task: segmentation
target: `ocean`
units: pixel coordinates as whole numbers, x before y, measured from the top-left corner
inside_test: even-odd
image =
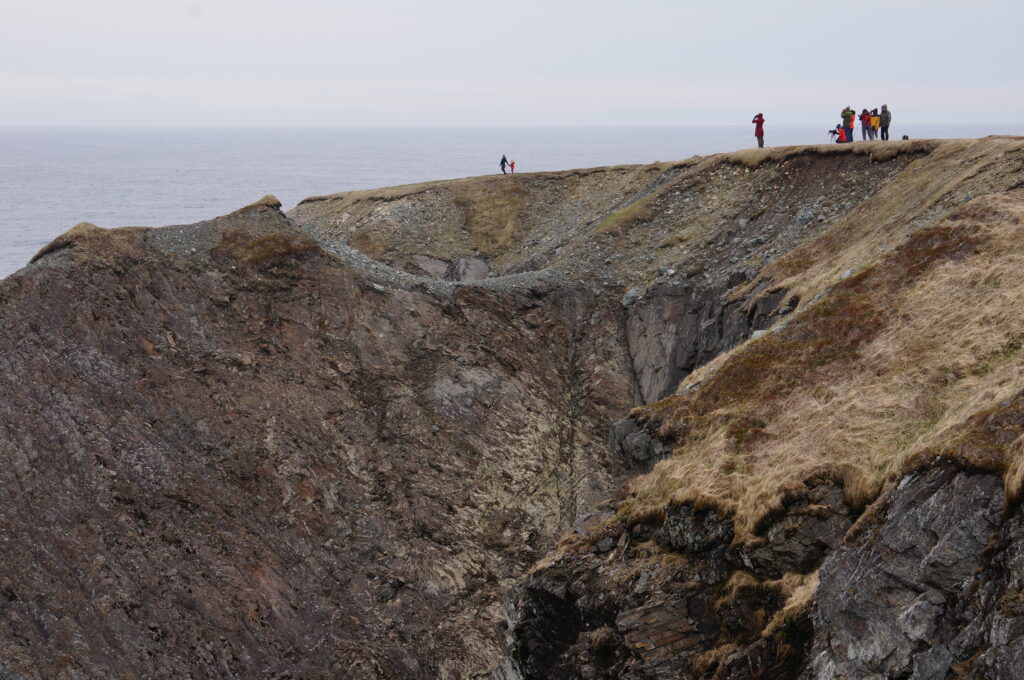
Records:
[[[534,128],[141,129],[0,128],[0,278],[17,270],[53,238],[83,220],[105,227],[185,224],[225,214],[272,193],[289,209],[305,197],[343,191],[494,173],[502,153],[517,162],[517,172],[525,172],[675,160],[750,147],[753,141],[751,125],[722,126]],[[993,134],[1024,134],[1024,124],[942,125],[893,125],[892,137],[975,137]],[[773,125],[770,119],[766,127],[767,145],[826,143],[828,126]]]

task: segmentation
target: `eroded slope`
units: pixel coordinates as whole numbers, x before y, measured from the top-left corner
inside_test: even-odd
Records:
[[[513,290],[399,288],[378,283],[351,263],[328,255],[271,205],[255,205],[227,217],[190,227],[112,230],[80,226],[51,245],[36,264],[5,280],[0,295],[2,352],[0,440],[0,508],[4,557],[0,570],[0,660],[14,677],[462,677],[487,668],[497,655],[492,631],[497,595],[575,519],[575,508],[602,499],[619,467],[600,446],[606,420],[632,400],[627,358],[588,293],[537,281]]]
[[[1015,677],[1022,661],[1019,554],[1024,537],[1019,531],[1024,360],[1020,353],[1022,333],[1024,210],[1022,139],[945,143],[910,166],[871,200],[763,270],[747,287],[780,286],[802,299],[789,318],[686,377],[673,397],[635,410],[633,425],[617,427],[619,451],[673,451],[650,472],[631,481],[601,528],[568,540],[507,599],[509,655],[495,677],[722,678]]]

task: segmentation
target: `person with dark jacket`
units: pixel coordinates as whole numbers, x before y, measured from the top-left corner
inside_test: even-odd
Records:
[[[764,148],[764,127],[765,119],[762,113],[758,113],[752,120],[752,123],[755,124],[755,136],[757,139],[759,148]]]
[[[855,111],[848,105],[841,113],[843,123],[843,127],[845,131],[846,142],[853,142],[853,135],[854,123],[856,116]]]
[[[891,113],[886,105],[883,105],[879,116],[880,120],[879,119],[882,140],[889,140],[889,127],[891,123]]]
[[[506,172],[506,168],[509,164],[505,154],[503,154],[500,161],[499,166],[503,174],[507,174]]]

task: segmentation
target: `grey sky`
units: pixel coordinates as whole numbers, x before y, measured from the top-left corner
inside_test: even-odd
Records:
[[[298,0],[120,0],[5,2],[0,25],[0,125],[550,125],[748,123],[753,112],[764,111],[770,122],[829,123],[847,103],[859,108],[888,103],[904,122],[1018,121],[1024,118],[1024,64],[1020,36],[1024,7],[1022,0],[881,0],[840,2],[719,0],[505,0],[380,0],[373,2]]]

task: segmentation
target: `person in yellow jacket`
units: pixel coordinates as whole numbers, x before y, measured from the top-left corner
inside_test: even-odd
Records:
[[[871,140],[877,140],[879,131],[881,119],[877,107],[876,109],[872,109],[870,122]]]

